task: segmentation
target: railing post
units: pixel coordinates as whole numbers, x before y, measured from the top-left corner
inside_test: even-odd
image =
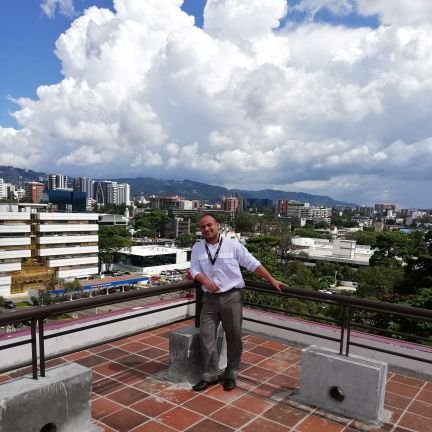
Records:
[[[339,350],[339,355],[342,355],[343,353],[344,338],[345,334],[346,318],[347,313],[346,312],[347,306],[345,305],[344,304],[342,308],[341,327],[340,345]]]
[[[203,292],[200,284],[196,283],[195,282],[196,298],[196,306],[195,323],[195,327],[198,328],[200,327],[200,316],[202,308],[202,304]]]
[[[37,348],[36,331],[37,319],[32,317],[31,322],[31,340],[32,362],[32,371],[33,379],[37,380],[38,378],[37,363]]]
[[[41,377],[45,377],[45,360],[44,339],[44,325],[43,323],[44,319],[39,317],[38,321],[39,341],[39,354],[40,358],[39,361],[40,369],[40,373]]]
[[[347,332],[346,345],[346,350],[345,355],[348,356],[349,354],[350,340],[351,328],[351,324],[352,310],[351,306],[348,306],[347,310],[346,323]]]

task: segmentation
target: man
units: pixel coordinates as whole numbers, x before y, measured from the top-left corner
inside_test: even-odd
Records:
[[[199,227],[205,241],[198,242],[193,246],[191,260],[191,274],[195,281],[201,284],[203,292],[203,305],[200,318],[200,338],[204,372],[201,381],[192,387],[194,391],[202,391],[218,383],[218,368],[217,329],[221,321],[225,332],[227,344],[227,366],[222,377],[224,390],[229,391],[236,387],[236,379],[239,372],[242,349],[241,333],[242,313],[241,290],[245,285],[240,269],[241,266],[267,280],[276,290],[280,291],[283,283],[275,279],[241,243],[221,236],[219,232],[220,223],[213,215],[203,215],[199,221]]]

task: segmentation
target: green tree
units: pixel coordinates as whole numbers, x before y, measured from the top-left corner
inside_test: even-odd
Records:
[[[255,231],[256,219],[256,217],[251,215],[251,214],[244,212],[238,212],[234,220],[234,225],[235,229],[237,232],[246,233],[251,233]]]
[[[83,289],[78,279],[74,279],[74,280],[66,282],[63,285],[65,293],[66,293],[70,296],[70,300],[72,300],[73,296],[77,294],[83,293]]]
[[[377,266],[372,267],[359,268],[357,275],[357,280],[358,284],[357,291],[357,295],[361,297],[381,298],[393,296],[395,289],[401,282],[404,276],[403,269],[399,267]]]
[[[130,232],[125,227],[117,226],[101,225],[99,231],[99,259],[100,263],[104,263],[108,267],[117,260],[119,251],[123,249],[129,249],[132,245],[132,241]]]
[[[279,240],[277,237],[268,235],[261,235],[250,237],[247,241],[246,246],[251,253],[272,273],[274,277],[280,280],[283,276],[280,270],[276,249],[279,244]]]
[[[140,213],[135,216],[134,221],[135,232],[136,230],[135,236],[144,237],[151,237],[155,238],[159,237],[162,225],[163,224],[169,221],[169,217],[165,211],[159,209],[155,209],[148,213]]]
[[[196,235],[194,234],[182,234],[180,235],[179,235],[176,241],[178,246],[184,248],[192,247],[196,240]]]
[[[370,266],[401,267],[403,262],[410,256],[411,248],[410,244],[411,240],[407,234],[399,232],[388,232],[384,233],[378,233],[376,240],[376,249],[370,260]]]
[[[294,235],[302,237],[317,238],[323,238],[327,237],[321,234],[317,232],[311,227],[304,227],[300,228],[296,228],[294,231]]]
[[[356,231],[358,232],[351,233],[347,235],[347,239],[351,240],[355,240],[359,245],[368,245],[372,247],[373,248],[376,246],[377,238],[378,233],[373,231]]]

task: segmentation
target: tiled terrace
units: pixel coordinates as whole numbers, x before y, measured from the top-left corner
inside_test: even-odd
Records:
[[[297,404],[288,397],[299,386],[300,350],[287,344],[256,336],[245,334],[242,371],[238,381],[238,388],[231,392],[224,392],[221,386],[215,386],[202,393],[193,392],[187,387],[170,383],[163,378],[168,366],[168,333],[175,328],[193,324],[188,322],[166,327],[72,354],[48,362],[48,367],[67,362],[76,362],[91,368],[93,372],[93,387],[92,410],[94,422],[107,432],[172,432],[176,431],[199,432],[353,432],[357,431],[416,432],[432,432],[432,382],[413,378],[389,372],[385,401],[386,409],[392,412],[389,421],[381,427],[371,427],[352,420],[329,415],[315,408]],[[11,372],[7,375],[0,375],[0,383],[29,373],[29,369]]]

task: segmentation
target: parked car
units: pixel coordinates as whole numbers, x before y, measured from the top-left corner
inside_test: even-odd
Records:
[[[16,307],[15,303],[11,300],[4,300],[3,305],[4,308],[9,309],[15,309]]]

